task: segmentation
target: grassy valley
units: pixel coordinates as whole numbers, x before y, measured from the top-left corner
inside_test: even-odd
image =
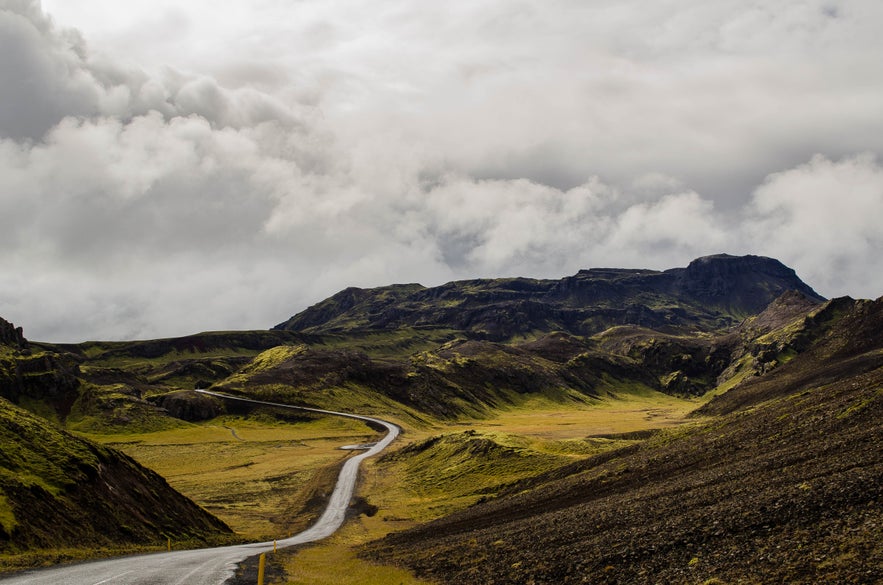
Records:
[[[11,409],[76,443],[153,470],[205,517],[244,539],[281,538],[306,526],[321,509],[347,452],[339,446],[372,441],[377,432],[358,422],[227,402],[192,392],[199,387],[271,401],[380,416],[401,425],[404,434],[385,455],[367,461],[348,524],[329,540],[273,557],[277,583],[442,583],[677,582],[762,582],[768,577],[806,583],[825,578],[860,583],[876,577],[866,559],[878,559],[880,462],[877,448],[883,343],[879,301],[823,300],[778,261],[754,257],[714,256],[671,271],[590,270],[560,281],[508,279],[453,283],[432,289],[410,284],[369,290],[347,289],[270,331],[204,333],[176,339],[55,345],[30,342],[7,323],[0,346],[0,392]],[[54,546],[10,539],[5,552],[23,555]],[[156,546],[154,535],[124,538],[111,532],[108,541],[142,547]],[[33,438],[12,434],[2,439],[11,451],[32,448]],[[21,522],[4,499],[0,511],[5,527]],[[23,475],[7,461],[7,477]],[[224,528],[198,536],[207,543]]]

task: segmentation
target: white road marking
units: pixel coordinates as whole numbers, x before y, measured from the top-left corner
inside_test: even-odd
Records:
[[[118,578],[129,574],[133,572],[134,571],[127,571],[125,572],[117,575],[98,582],[93,584],[96,585],[101,585],[105,583],[107,583],[114,580]]]

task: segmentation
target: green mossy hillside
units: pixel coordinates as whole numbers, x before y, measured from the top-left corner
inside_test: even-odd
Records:
[[[592,343],[562,333],[547,342],[543,339],[520,346],[458,338],[426,351],[421,351],[404,358],[376,358],[357,350],[304,346],[278,347],[262,353],[233,375],[215,385],[216,389],[321,408],[348,409],[361,406],[363,411],[389,414],[420,413],[429,418],[446,419],[487,416],[496,409],[517,405],[529,396],[541,395],[562,403],[594,401],[624,387],[655,388],[657,380],[627,356],[617,356],[594,351]],[[367,404],[353,403],[354,395],[366,396]]]
[[[169,487],[165,480],[119,452],[71,435],[51,423],[0,398],[0,542],[0,553],[8,555],[38,549],[118,547],[124,545],[157,546],[167,539],[214,541],[230,532],[224,524]]]
[[[573,461],[626,442],[601,439],[544,440],[516,435],[469,430],[435,436],[409,444],[382,457],[377,464],[382,473],[393,473],[403,478],[411,498],[420,502],[424,520],[435,518],[450,510],[459,509],[494,496],[498,493],[510,489],[520,481],[563,466]]]

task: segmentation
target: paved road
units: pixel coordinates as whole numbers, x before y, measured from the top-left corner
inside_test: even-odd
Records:
[[[12,577],[0,578],[1,585],[220,585],[232,576],[238,563],[250,556],[273,550],[273,541],[235,546],[134,556],[26,572]],[[317,522],[310,528],[289,538],[277,541],[280,548],[320,540],[333,534],[343,523],[348,505],[353,493],[360,461],[383,451],[398,435],[401,429],[392,423],[371,417],[238,398],[206,391],[197,391],[223,398],[346,417],[375,423],[389,430],[385,437],[363,452],[347,460],[342,468],[327,508]]]

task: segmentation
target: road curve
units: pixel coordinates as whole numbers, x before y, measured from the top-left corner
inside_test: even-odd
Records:
[[[237,564],[246,558],[273,549],[273,541],[243,545],[132,556],[60,567],[30,571],[7,577],[0,577],[0,585],[220,585],[233,576]],[[387,435],[368,449],[345,461],[327,507],[317,522],[305,531],[277,542],[279,548],[321,540],[333,534],[343,523],[348,505],[354,490],[359,466],[362,460],[378,453],[387,447],[401,432],[397,425],[380,419],[358,415],[254,400],[200,390],[196,391],[221,398],[345,417],[374,423],[388,429]]]

